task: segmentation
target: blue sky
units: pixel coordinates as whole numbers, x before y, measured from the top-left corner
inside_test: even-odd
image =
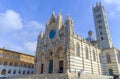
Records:
[[[9,49],[21,52],[28,54],[34,55],[34,52],[36,48],[36,43],[37,37],[40,31],[43,30],[44,30],[46,21],[49,19],[54,8],[54,10],[57,17],[59,10],[62,14],[63,15],[63,19],[65,18],[67,14],[70,14],[74,21],[74,27],[75,33],[79,34],[82,37],[87,37],[87,33],[89,30],[93,30],[95,32],[94,22],[92,12],[92,5],[93,5],[97,4],[95,3],[101,1],[102,3],[105,7],[108,23],[110,30],[111,35],[114,46],[120,49],[120,40],[119,35],[120,37],[120,30],[119,32],[120,26],[119,22],[120,20],[120,2],[119,0],[0,0],[0,46],[1,48],[4,47],[7,49]]]

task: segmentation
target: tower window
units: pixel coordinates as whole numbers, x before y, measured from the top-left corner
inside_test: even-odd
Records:
[[[101,37],[101,40],[103,40],[103,37]]]
[[[98,20],[97,23],[100,23],[98,24],[102,23],[102,20]]]
[[[99,29],[102,29],[102,27],[103,26],[99,25]]]
[[[103,32],[101,30],[100,35],[103,35]]]
[[[101,16],[101,14],[96,15],[97,18],[100,18]]]

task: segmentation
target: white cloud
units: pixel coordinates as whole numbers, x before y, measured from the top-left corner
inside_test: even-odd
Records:
[[[115,18],[120,17],[119,13],[120,15],[120,0],[101,0],[105,3],[103,4],[108,7],[108,14],[109,18]]]
[[[111,6],[116,8],[116,10],[120,10],[120,0],[103,0],[106,4],[111,5],[113,5]]]
[[[30,21],[28,24],[28,26],[36,28],[42,28],[43,26],[44,25],[36,21]]]
[[[44,25],[42,23],[35,21],[31,21],[25,25],[27,26],[26,27],[30,29],[28,30],[44,30]]]
[[[115,4],[120,5],[120,0],[104,0],[105,2],[111,4]]]
[[[109,17],[111,17],[111,18],[116,16],[115,13],[116,12],[110,12]]]
[[[44,25],[40,22],[33,20],[27,22],[25,21],[24,20],[20,15],[20,14],[12,10],[8,10],[4,13],[0,13],[0,37],[1,35],[0,43],[0,47],[1,47],[5,46],[6,48],[11,50],[25,53],[29,54],[34,55],[34,53],[36,49],[36,42],[35,42],[37,39],[38,33],[39,35],[40,30],[44,30]],[[23,21],[26,23],[21,22]],[[10,36],[7,35],[11,34],[10,35]],[[15,30],[17,31],[14,31]]]
[[[36,42],[25,42],[24,45],[24,49],[28,50],[28,52],[29,52],[32,53],[30,52],[34,53],[36,49],[36,43],[38,42],[34,41]]]
[[[7,32],[20,29],[23,27],[22,18],[21,20],[20,14],[12,10],[8,10],[4,13],[0,13],[0,32]]]

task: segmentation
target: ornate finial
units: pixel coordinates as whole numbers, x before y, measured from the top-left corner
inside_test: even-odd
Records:
[[[66,19],[71,19],[70,14],[68,12]]]
[[[52,15],[50,19],[51,20],[55,20],[56,18],[54,10],[52,11]]]
[[[40,34],[40,38],[42,39],[44,35],[43,31],[41,29]]]
[[[94,35],[93,33],[94,32],[90,30],[89,29],[88,34],[90,37]]]
[[[58,16],[61,15],[61,11],[59,10]]]
[[[61,9],[59,9],[59,13],[61,13]]]

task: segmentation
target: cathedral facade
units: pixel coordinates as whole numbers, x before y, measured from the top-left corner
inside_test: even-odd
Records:
[[[94,37],[94,35],[92,31],[89,31],[88,34],[89,37],[87,38],[83,38],[78,35],[77,36],[74,32],[74,24],[73,19],[69,16],[71,15],[67,15],[64,22],[63,22],[61,13],[60,12],[56,18],[56,16],[54,12],[52,14],[50,18],[46,23],[46,27],[45,32],[43,32],[41,31],[38,37],[37,44],[35,60],[35,73],[37,74],[41,74],[64,73],[81,72],[83,71],[88,74],[109,75],[118,74],[120,73],[119,62],[119,50],[113,47],[112,43],[108,26],[107,22],[104,7],[100,4],[102,3],[97,3],[95,7],[94,5],[92,9],[93,11],[94,20],[96,31],[97,41]]]

